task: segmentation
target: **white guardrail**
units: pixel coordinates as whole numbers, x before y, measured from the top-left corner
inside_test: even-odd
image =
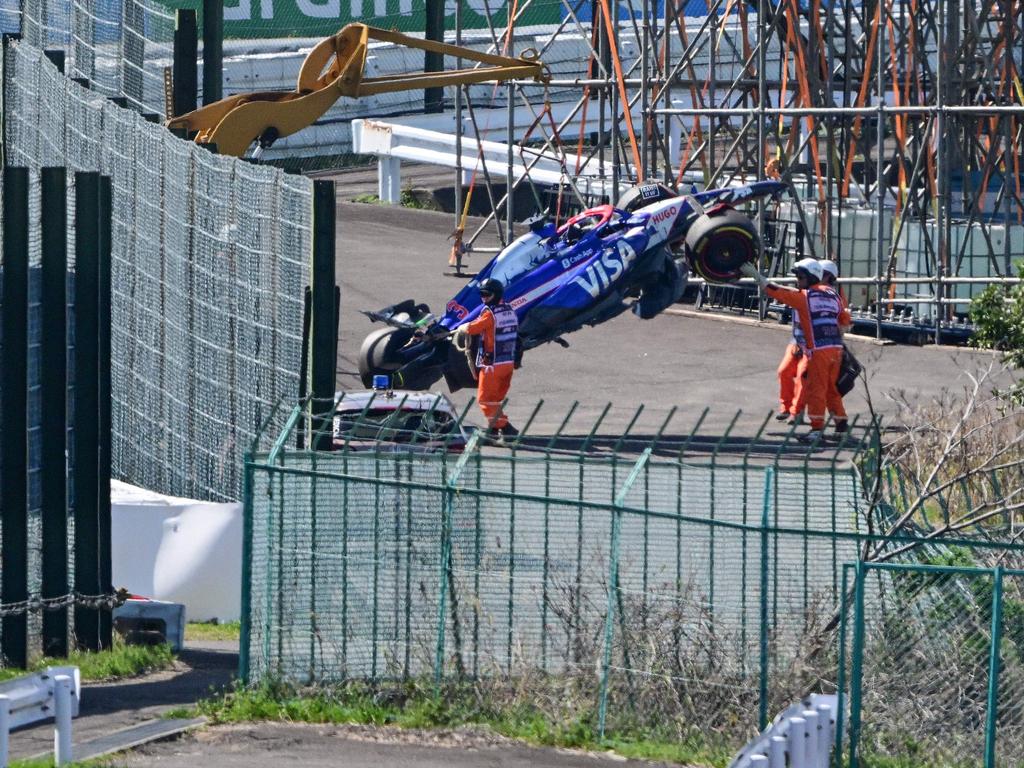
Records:
[[[383,202],[399,203],[401,193],[401,160],[453,168],[462,167],[465,178],[471,176],[476,169],[478,181],[486,174],[500,182],[505,182],[509,159],[509,147],[507,143],[464,137],[460,148],[453,133],[367,119],[352,120],[353,149],[356,153],[377,155],[378,161],[378,195]],[[515,180],[527,175],[536,183],[556,184],[573,177],[580,192],[603,194],[608,182],[602,180],[597,161],[584,164],[573,152],[562,156],[527,147],[512,146],[512,169]],[[586,170],[576,175],[577,164],[586,166]]]
[[[54,742],[54,761],[57,766],[72,762],[72,731],[71,720],[79,714],[81,692],[79,668],[71,666],[57,667],[49,667],[44,671],[0,683],[0,768],[6,768],[9,761],[9,736],[11,729],[30,724],[53,717],[55,721]]]
[[[835,695],[811,694],[801,701],[791,706],[777,716],[769,727],[748,743],[729,764],[729,768],[805,768],[828,768],[835,735],[837,700]]]

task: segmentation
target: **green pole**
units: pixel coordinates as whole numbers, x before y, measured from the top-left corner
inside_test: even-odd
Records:
[[[1,384],[2,388],[2,428],[0,432],[3,460],[0,477],[3,486],[0,555],[0,601],[5,603],[20,602],[28,599],[28,534],[27,517],[28,495],[27,384],[29,271],[28,258],[29,207],[28,202],[29,174],[26,168],[6,167],[3,178],[3,257],[2,320],[3,332]],[[7,665],[24,668],[27,664],[27,615],[20,613],[3,617],[1,647]]]
[[[97,388],[98,448],[97,546],[96,555],[98,569],[99,593],[113,594],[112,561],[112,525],[111,502],[112,454],[112,216],[113,196],[111,176],[100,176],[100,182],[98,298],[97,303],[97,352],[98,380]],[[112,608],[101,608],[97,615],[100,647],[106,649],[112,648],[113,635]]]
[[[426,0],[425,5],[426,18],[425,23],[425,39],[431,41],[444,42],[445,0]],[[440,87],[425,88],[424,95],[424,112],[429,113],[442,112],[444,103],[444,89]],[[424,54],[424,72],[441,72],[444,68],[444,58],[442,54],[426,50]]]
[[[310,446],[315,450],[330,450],[332,439],[331,429],[336,367],[337,329],[335,306],[335,241],[336,197],[334,181],[316,180],[314,184],[313,209],[312,295],[311,308],[312,326],[310,348],[311,354],[312,432]]]
[[[991,637],[985,745],[985,768],[995,768],[996,764],[996,724],[998,713],[998,695],[1001,660],[1000,655],[1003,603],[1003,566],[997,566],[993,571],[993,587]]]
[[[611,662],[614,620],[616,607],[619,603],[619,563],[622,509],[625,504],[628,493],[646,466],[652,454],[652,449],[649,445],[637,460],[613,501],[607,603],[604,633],[604,643],[599,700],[599,739],[603,740],[605,736],[609,677]]]
[[[67,432],[67,298],[66,168],[54,167],[41,170],[42,220],[41,304],[44,309],[41,320],[41,355],[46,364],[41,366],[41,399],[44,406],[41,410],[42,578],[41,591],[43,599],[58,598],[69,593],[68,573],[66,452]],[[68,651],[68,612],[66,607],[42,613],[43,653],[49,657],[66,658]]]
[[[172,110],[175,117],[189,113],[197,108],[198,83],[197,60],[197,22],[195,9],[176,9],[175,14],[175,28],[173,42]]]
[[[99,556],[100,540],[99,522],[100,512],[99,454],[100,430],[99,314],[100,270],[100,175],[94,172],[76,172],[75,242],[76,246],[74,293],[75,339],[74,357],[75,379],[73,484],[75,491],[74,511],[75,533],[75,591],[94,596],[102,591]],[[74,624],[78,647],[87,650],[100,650],[102,640],[98,609],[78,606],[75,610]]]
[[[839,635],[840,641],[838,665],[837,703],[836,720],[835,751],[835,767],[842,768],[842,752],[846,691],[846,682],[847,644],[846,639],[847,635],[848,595],[848,577],[850,569],[856,566],[844,563],[842,571],[842,592],[840,598],[840,624]]]
[[[599,700],[599,739],[604,740],[607,711],[608,686],[611,658],[611,649],[616,601],[621,520],[622,510],[614,509],[612,517],[611,537],[610,546],[609,581],[607,595],[606,617],[604,631],[604,643]]]
[[[239,678],[244,685],[250,683],[250,663],[252,618],[251,614],[252,600],[251,588],[252,574],[254,496],[254,471],[252,454],[247,454],[244,463],[243,502],[242,578],[241,583],[241,625],[239,655]]]
[[[760,535],[761,539],[760,572],[760,594],[759,701],[759,730],[763,731],[767,727],[768,715],[769,638],[769,606],[768,594],[769,572],[769,512],[771,505],[771,490],[774,485],[774,467],[768,466],[765,471]]]
[[[463,471],[469,460],[477,454],[481,432],[476,430],[471,437],[450,476],[443,479],[442,540],[440,559],[439,593],[437,618],[438,622],[435,656],[435,684],[439,686],[443,675],[446,622],[447,595],[451,562],[451,515],[454,496],[458,489],[458,482]]]
[[[855,600],[853,650],[851,677],[850,726],[849,739],[850,743],[849,768],[856,768],[857,764],[856,752],[859,740],[861,725],[862,685],[863,663],[864,621],[864,583],[866,575],[866,564],[858,561],[855,580]]]
[[[203,34],[203,104],[207,105],[222,99],[223,43],[224,30],[223,23],[223,0],[203,0],[202,10]]]

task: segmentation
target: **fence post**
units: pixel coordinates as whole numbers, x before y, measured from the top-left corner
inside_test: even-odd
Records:
[[[196,11],[192,9],[176,9],[175,14],[175,26],[173,48],[173,70],[172,83],[173,89],[172,106],[173,116],[178,117],[197,109],[198,74],[197,69],[197,60],[198,52]]]
[[[607,592],[607,605],[604,632],[604,643],[599,701],[599,739],[604,740],[607,711],[608,686],[611,660],[615,610],[619,597],[619,558],[622,510],[628,493],[652,455],[652,447],[648,446],[635,463],[613,502],[613,506],[609,553],[609,574]]]
[[[112,575],[112,527],[111,504],[112,450],[112,276],[112,214],[113,198],[112,179],[108,174],[100,177],[98,307],[98,489],[97,550],[99,590],[96,594],[109,594],[113,592]],[[101,648],[112,648],[112,608],[99,608],[98,617]]]
[[[3,176],[3,296],[2,311],[3,339],[0,384],[2,391],[2,428],[0,434],[3,460],[0,481],[3,487],[0,556],[0,599],[4,604],[28,600],[27,477],[28,463],[27,414],[28,297],[29,293],[28,240],[29,225],[28,202],[29,174],[27,168],[6,167]],[[2,620],[2,652],[7,664],[17,667],[27,666],[27,624],[25,612],[6,616]]]
[[[337,362],[337,329],[335,303],[335,224],[336,214],[335,185],[333,181],[315,180],[313,194],[313,216],[311,326],[310,342],[311,404],[312,423],[309,445],[314,450],[329,450],[332,442],[331,428],[332,416],[329,412],[334,400],[335,373]]]
[[[41,359],[47,362],[41,366],[41,416],[42,572],[41,595],[43,599],[60,598],[68,593],[67,502],[66,457],[67,431],[67,273],[66,168],[52,167],[41,170],[42,220],[41,304],[43,308],[41,323]],[[68,610],[63,608],[43,612],[42,621],[42,647],[45,655],[58,658],[68,656]]]
[[[202,6],[203,20],[203,104],[207,105],[222,99],[223,53],[224,15],[223,0],[203,0]]]
[[[845,705],[846,694],[845,689],[846,685],[847,617],[849,608],[848,577],[849,571],[856,566],[844,563],[843,568],[840,613],[838,675],[835,744],[836,766],[841,768]]]
[[[769,638],[769,587],[769,525],[771,501],[775,478],[773,466],[768,466],[765,471],[760,536],[761,540],[760,571],[760,632],[759,665],[759,731],[767,728],[768,716]]]
[[[851,676],[850,731],[850,757],[849,764],[850,768],[856,768],[857,764],[856,750],[858,745],[861,726],[862,685],[863,667],[864,615],[864,583],[866,575],[866,565],[862,562],[858,562],[856,569],[855,582],[855,601],[853,647],[853,654]]]
[[[75,589],[79,594],[100,594],[99,533],[99,399],[100,395],[99,364],[100,176],[95,172],[76,172],[75,232],[76,252],[74,294],[75,316],[75,364],[74,445],[75,464],[73,468],[75,539]],[[101,641],[97,609],[76,606],[74,624],[78,647],[89,650],[99,650]]]
[[[985,750],[984,768],[995,768],[996,764],[995,744],[998,709],[998,687],[1001,662],[1000,649],[1002,629],[1003,597],[1003,566],[997,566],[993,571],[993,589],[991,635],[986,723]]]
[[[476,430],[470,438],[450,475],[444,479],[442,518],[442,545],[440,559],[437,639],[435,653],[435,684],[439,685],[443,676],[446,627],[447,594],[449,582],[449,573],[451,566],[451,519],[453,500],[460,477],[469,460],[478,450],[481,432]]]
[[[444,42],[445,0],[425,0],[425,37],[426,41]],[[433,87],[424,89],[424,113],[435,113],[443,111],[444,97],[444,89],[440,87]],[[444,59],[443,54],[431,51],[424,51],[424,72],[442,72],[444,68]]]
[[[254,467],[252,454],[246,454],[244,462],[242,566],[241,623],[239,655],[239,678],[244,685],[250,683],[251,619],[253,514],[254,494]]]

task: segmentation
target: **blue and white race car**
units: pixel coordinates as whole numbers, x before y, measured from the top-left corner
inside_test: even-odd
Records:
[[[369,387],[375,374],[395,374],[396,386],[419,390],[429,388],[443,376],[452,391],[475,384],[474,349],[457,330],[480,314],[483,307],[478,288],[481,281],[494,277],[505,285],[504,300],[518,313],[521,351],[552,341],[568,346],[562,337],[584,326],[600,324],[630,309],[642,319],[651,319],[682,296],[690,269],[714,283],[737,280],[742,263],[755,261],[761,248],[753,221],[732,206],[756,199],[782,194],[786,187],[777,181],[759,181],[749,185],[680,196],[660,185],[643,185],[628,192],[616,206],[606,205],[586,210],[559,226],[543,221],[534,222],[529,231],[507,246],[447,303],[444,314],[436,318],[427,306],[410,299],[366,315],[388,326],[372,332],[363,343],[359,357],[360,376]]]

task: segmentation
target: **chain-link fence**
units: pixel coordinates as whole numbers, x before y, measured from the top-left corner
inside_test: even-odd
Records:
[[[899,587],[890,574],[864,581],[866,636],[856,662],[851,648],[855,586],[843,566],[864,556],[907,564],[1021,562],[1024,549],[997,520],[937,541],[925,525],[885,537],[886,513],[898,500],[869,504],[864,482],[876,474],[877,434],[872,427],[846,447],[811,463],[785,448],[757,453],[737,440],[726,454],[686,436],[672,438],[687,447],[671,456],[654,436],[604,449],[555,447],[556,438],[520,436],[514,444],[494,445],[472,436],[462,451],[398,452],[389,442],[320,453],[292,449],[301,408],[247,462],[242,674],[250,681],[277,680],[322,684],[354,679],[503,681],[530,693],[538,708],[565,706],[558,697],[587,704],[594,729],[609,735],[637,730],[699,733],[737,748],[754,727],[811,691],[836,692],[852,667],[864,676],[862,750],[875,755],[931,749],[944,724],[960,731],[941,745],[948,762],[980,758],[985,733],[970,731],[970,722],[984,723],[985,709],[968,711],[967,700],[984,705],[989,694],[978,674],[989,668],[987,634],[993,616],[991,570],[975,584],[961,579]],[[1020,725],[1014,672],[1006,661],[997,694],[1002,742],[1009,751]],[[1005,599],[1004,655],[1020,631],[1016,601]],[[966,697],[951,710],[941,710],[936,701],[953,693]],[[884,493],[892,493],[899,481],[889,478]],[[946,498],[953,509],[970,500]]]
[[[474,436],[462,452],[395,452],[383,450],[293,451],[298,408],[270,449],[254,454],[247,465],[243,673],[250,680],[281,678],[302,682],[335,682],[348,679],[563,677],[599,707],[610,732],[626,722],[695,721],[713,716],[742,730],[752,724],[757,712],[799,695],[801,653],[839,600],[842,560],[855,559],[863,522],[854,448],[823,467],[783,460],[755,466],[735,444],[730,454],[676,458],[638,445],[612,450],[562,450],[540,438],[507,447],[483,446]]]
[[[113,471],[117,477],[173,495],[220,500],[240,497],[242,455],[273,406],[281,398],[293,399],[299,392],[304,287],[309,283],[312,201],[310,180],[211,154],[62,76],[37,48],[24,43],[10,43],[4,55],[4,149],[7,163],[37,169],[46,166],[66,166],[71,170],[97,170],[113,178],[112,276],[113,289]],[[74,232],[70,232],[69,260],[74,261]],[[72,183],[68,203],[73,212],[74,191]],[[38,187],[30,196],[38,208]]]
[[[850,589],[845,603],[840,688],[848,706],[848,727],[840,729],[839,750],[848,756],[849,766],[870,765],[878,755],[933,764],[1019,766],[1024,749],[1024,720],[1020,696],[1024,667],[1024,572],[998,566],[992,569],[938,564],[863,563],[848,567],[844,577]],[[959,562],[971,562],[970,550],[958,551]]]

